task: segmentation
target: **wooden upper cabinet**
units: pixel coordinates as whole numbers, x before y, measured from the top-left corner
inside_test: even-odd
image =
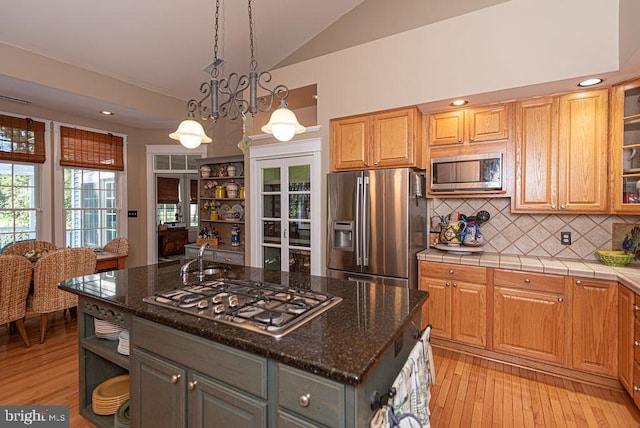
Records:
[[[640,105],[637,101],[640,96],[640,78],[614,87],[612,92],[611,119],[611,165],[612,187],[613,211],[619,213],[640,214]]]
[[[512,203],[512,211],[561,213],[570,212],[606,213],[608,209],[607,185],[607,147],[608,89],[567,94],[557,97],[541,98],[517,102],[516,110],[515,188]]]
[[[412,107],[371,114],[331,120],[331,163],[332,171],[402,167],[422,167],[421,148],[421,124],[417,108]]]
[[[505,140],[509,138],[509,103],[468,109],[432,114],[429,118],[429,146],[435,146],[458,144],[469,144]]]

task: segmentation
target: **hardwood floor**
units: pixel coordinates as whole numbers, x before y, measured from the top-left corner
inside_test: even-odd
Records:
[[[431,387],[431,428],[482,426],[481,427],[597,427],[603,428],[640,427],[640,413],[626,392],[606,389],[495,362],[440,348],[434,347],[434,358],[436,366],[436,384]]]
[[[626,393],[597,387],[498,363],[440,348],[434,347],[437,382],[432,386],[430,408],[432,412],[431,428],[482,426],[486,427],[616,427],[640,427],[640,413]],[[0,364],[3,380],[0,390],[0,405],[65,405],[70,407],[70,428],[93,427],[78,412],[78,365],[77,322],[58,312],[51,316],[46,343],[39,344],[39,318],[31,314],[25,324],[32,346],[26,349],[18,334],[10,335],[7,326],[0,326]]]

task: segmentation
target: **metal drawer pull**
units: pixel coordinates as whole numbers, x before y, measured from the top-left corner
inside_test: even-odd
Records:
[[[524,281],[527,285],[528,284],[532,281],[528,278],[525,278]]]
[[[231,262],[231,258],[228,257],[226,258],[225,259],[226,262]]]
[[[634,385],[633,389],[635,393],[636,392],[640,392],[640,387]]]
[[[193,391],[195,388],[197,384],[197,381],[191,381],[187,383],[187,388],[189,391]]]
[[[181,375],[177,374],[179,375],[172,375],[170,378],[170,382],[173,384],[177,384],[181,376]]]
[[[449,274],[454,274],[454,269],[450,269],[449,272]]]
[[[446,282],[445,285],[447,287],[451,286],[450,285],[450,282]]]
[[[634,346],[636,347],[640,346],[640,342],[638,341],[634,341]]]
[[[581,286],[583,283],[581,280],[576,280],[576,285]]]
[[[300,395],[299,402],[300,406],[305,408],[309,406],[310,402],[310,394],[308,393],[301,396]]]
[[[564,298],[563,297],[559,297],[561,298],[557,298],[559,299],[557,300],[559,303],[563,303],[564,302]]]
[[[453,287],[456,288],[457,288],[457,283],[453,283]]]
[[[640,306],[634,304],[634,311],[638,311],[640,310]]]

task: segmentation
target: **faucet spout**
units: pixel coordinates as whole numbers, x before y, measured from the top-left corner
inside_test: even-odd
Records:
[[[190,270],[191,265],[197,261],[197,260],[193,259],[195,260],[190,260],[182,265],[180,271],[183,283],[188,283],[189,270]]]
[[[209,247],[209,243],[205,243],[203,244],[202,244],[199,250],[198,258],[198,262],[199,272],[202,276],[202,274],[204,270],[204,255],[205,249]]]

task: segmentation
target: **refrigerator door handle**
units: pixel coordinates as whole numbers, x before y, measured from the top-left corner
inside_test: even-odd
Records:
[[[361,251],[360,239],[361,211],[361,199],[363,183],[362,182],[362,177],[357,177],[356,180],[355,205],[355,231],[354,229],[355,236],[354,243],[356,251],[356,266],[362,266]]]
[[[369,225],[370,219],[369,204],[370,206],[369,197],[369,177],[365,175],[364,180],[363,188],[362,221],[362,240],[363,266],[369,266],[369,244],[370,238],[368,234],[370,229]]]

